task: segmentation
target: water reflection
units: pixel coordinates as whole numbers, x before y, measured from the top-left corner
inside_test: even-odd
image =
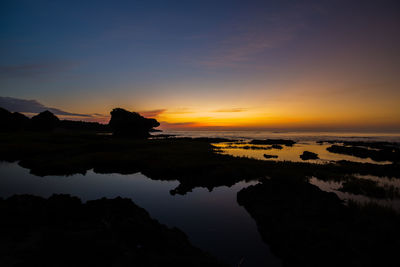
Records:
[[[400,211],[400,199],[397,198],[393,199],[381,199],[370,197],[363,195],[358,195],[340,191],[339,190],[342,186],[342,182],[332,181],[324,181],[319,179],[315,177],[311,177],[309,181],[312,184],[318,186],[322,190],[328,192],[332,192],[336,194],[339,198],[346,201],[348,200],[352,200],[363,203],[373,202],[383,206],[388,206]],[[373,181],[377,181],[379,185],[392,185],[400,189],[399,181],[390,179],[385,177],[377,177],[369,175],[357,175],[356,177],[360,178],[369,179]]]
[[[324,140],[322,141],[331,140],[356,141],[377,141],[400,142],[400,133],[385,133],[381,132],[377,133],[369,132],[325,132],[309,131],[311,132],[303,131],[264,131],[266,130],[258,131],[175,131],[168,130],[152,134],[154,135],[163,134],[174,135],[181,137],[197,137],[222,138],[248,140],[257,139],[288,139],[296,141],[315,141]]]
[[[284,146],[280,149],[274,148],[272,146],[260,145],[250,145],[246,142],[238,143],[227,142],[223,143],[215,143],[214,146],[220,150],[220,153],[240,157],[248,157],[263,160],[285,161],[318,163],[326,163],[332,161],[346,160],[348,161],[365,163],[384,164],[390,164],[391,162],[387,161],[381,162],[375,161],[369,158],[360,158],[353,156],[328,152],[327,148],[332,144],[321,144],[314,141],[302,141],[290,146]],[[305,151],[309,151],[318,154],[319,159],[303,161],[299,156]],[[276,158],[266,158],[263,154],[279,156]]]
[[[231,187],[219,187],[211,192],[204,188],[196,188],[190,194],[171,196],[168,192],[179,184],[175,181],[159,181],[152,180],[139,173],[130,175],[110,174],[97,174],[91,171],[84,175],[75,175],[67,177],[54,176],[40,177],[31,175],[28,170],[20,167],[15,163],[8,163],[0,162],[0,197],[6,197],[16,194],[32,194],[47,197],[54,193],[66,193],[80,197],[84,201],[103,197],[112,198],[118,196],[130,198],[137,204],[147,210],[153,218],[157,219],[162,223],[180,228],[187,234],[193,244],[219,257],[226,262],[235,265],[243,258],[244,260],[242,266],[258,266],[262,265],[275,266],[280,266],[280,261],[271,254],[259,235],[255,222],[244,209],[237,204],[236,194],[240,189],[254,183],[238,183]]]

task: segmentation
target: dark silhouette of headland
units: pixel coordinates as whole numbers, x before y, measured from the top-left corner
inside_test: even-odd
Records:
[[[111,118],[108,124],[103,124],[92,122],[65,120],[61,120],[50,111],[46,110],[30,118],[18,112],[10,112],[6,109],[0,108],[0,125],[2,125],[1,131],[52,131],[56,129],[65,130],[85,131],[94,132],[112,132],[114,136],[137,138],[146,138],[150,136],[150,132],[157,131],[153,129],[161,125],[156,119],[150,118],[146,118],[135,112],[130,112],[121,108],[115,108],[110,112]]]
[[[29,123],[29,118],[22,114],[17,112],[13,112],[13,113],[5,109],[0,107],[0,129],[3,131],[17,131],[21,130],[26,129]]]

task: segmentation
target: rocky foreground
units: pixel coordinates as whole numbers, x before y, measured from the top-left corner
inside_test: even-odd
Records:
[[[258,184],[241,190],[237,196],[238,203],[244,207],[256,221],[260,234],[274,253],[282,259],[284,266],[399,266],[398,253],[400,246],[400,216],[392,210],[383,208],[373,204],[362,205],[350,202],[345,205],[335,194],[322,191],[313,185],[289,178],[282,177],[278,179],[268,179]]]
[[[118,198],[112,199],[101,199],[82,203],[78,198],[67,195],[54,195],[47,199],[29,195],[16,195],[4,200],[0,199],[0,211],[2,215],[0,222],[0,266],[225,266],[210,255],[191,245],[184,233],[175,228],[169,228],[150,217],[146,211],[135,204],[129,199]]]

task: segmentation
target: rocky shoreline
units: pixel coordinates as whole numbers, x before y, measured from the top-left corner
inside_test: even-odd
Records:
[[[193,246],[183,232],[176,228],[169,228],[150,217],[148,213],[130,200],[121,198],[109,199],[104,198],[83,203],[78,198],[67,195],[53,195],[47,199],[30,195],[15,195],[9,198],[0,200],[0,211],[2,215],[0,222],[1,235],[0,244],[0,266],[7,266],[226,266],[211,255]]]

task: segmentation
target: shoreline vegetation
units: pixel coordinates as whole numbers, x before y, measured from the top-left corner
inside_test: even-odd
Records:
[[[238,203],[244,207],[254,219],[265,242],[271,246],[272,251],[282,259],[284,266],[375,266],[379,265],[394,266],[397,261],[397,250],[400,246],[399,214],[392,209],[372,204],[363,205],[350,201],[346,203],[333,193],[328,193],[309,183],[310,176],[325,181],[343,181],[342,191],[369,196],[378,196],[382,198],[398,197],[398,191],[354,178],[355,175],[369,175],[400,179],[399,145],[395,143],[372,143],[362,142],[341,144],[346,147],[351,146],[351,152],[347,150],[338,153],[354,153],[353,147],[363,147],[362,154],[381,153],[380,158],[390,159],[392,163],[383,165],[342,161],[319,164],[300,162],[262,160],[219,154],[218,149],[213,143],[234,141],[222,138],[183,138],[167,136],[153,136],[149,134],[158,122],[126,111],[118,111],[119,122],[106,126],[113,131],[114,135],[100,135],[98,130],[88,126],[78,127],[87,124],[77,123],[67,131],[60,129],[60,122],[49,114],[41,115],[41,123],[29,121],[14,113],[0,113],[2,123],[18,118],[13,122],[14,126],[6,127],[0,134],[0,160],[18,163],[22,167],[29,169],[31,173],[39,176],[84,174],[89,170],[99,173],[113,173],[130,174],[139,172],[154,180],[179,180],[179,186],[169,192],[173,194],[185,194],[197,187],[204,187],[210,190],[219,186],[231,186],[240,181],[259,181],[258,184],[241,190],[237,195]],[[267,139],[250,141],[251,145],[293,146],[296,141]],[[40,200],[41,205],[47,205],[45,200]]]

